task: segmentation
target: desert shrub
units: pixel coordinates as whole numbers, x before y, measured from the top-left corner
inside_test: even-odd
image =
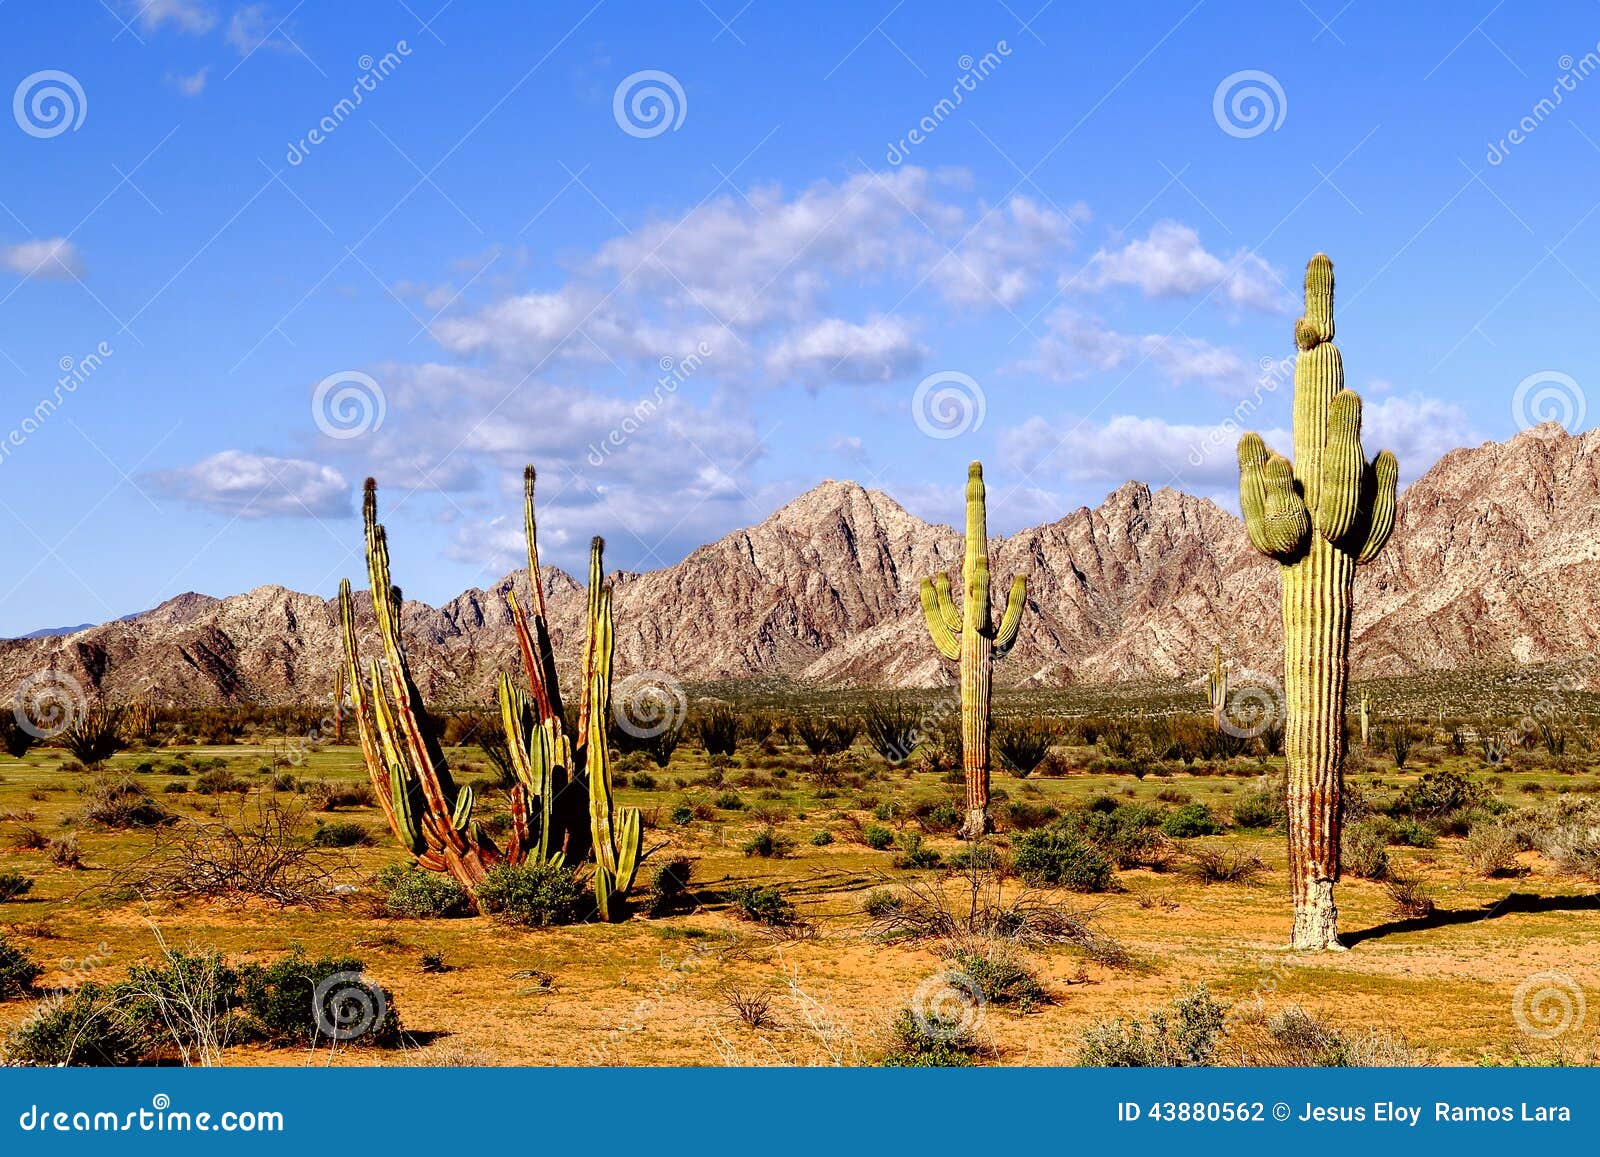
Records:
[[[0,902],[8,901],[25,895],[32,889],[34,882],[33,878],[19,873],[4,871],[0,871]]]
[[[1264,1009],[1250,1009],[1237,1018],[1230,1035],[1230,1047],[1236,1047],[1246,1063],[1257,1066],[1282,1067],[1366,1067],[1414,1066],[1423,1062],[1424,1057],[1401,1037],[1379,1029],[1369,1029],[1363,1034],[1346,1032],[1293,1004],[1275,1013],[1267,1014]]]
[[[973,1065],[982,1056],[983,1048],[975,1034],[959,1014],[945,1014],[939,1011],[919,1012],[908,1008],[900,1011],[889,1026],[890,1045],[881,1063],[887,1067],[961,1067]]]
[[[126,1016],[116,1008],[108,992],[98,986],[88,983],[69,996],[50,998],[40,1003],[6,1039],[6,1056],[8,1063],[45,1067],[78,1066],[124,1067],[138,1063],[145,1054],[145,1045]]]
[[[269,787],[273,792],[292,792],[297,790],[297,782],[293,774],[288,772],[281,772],[272,776]]]
[[[318,847],[302,836],[303,814],[296,801],[282,802],[275,796],[258,796],[253,807],[242,803],[237,815],[214,823],[188,822],[166,829],[151,854],[121,873],[120,881],[148,894],[224,899],[237,903],[260,898],[278,904],[315,906],[325,901],[329,891],[331,866],[340,858],[333,850]]]
[[[961,811],[949,800],[934,802],[922,802],[913,809],[913,817],[921,828],[927,832],[944,832],[953,831],[960,826],[964,818]]]
[[[895,867],[905,869],[927,869],[938,868],[943,858],[937,850],[925,846],[922,834],[916,831],[910,831],[903,834],[899,842],[899,850],[892,860]]]
[[[11,944],[4,934],[0,932],[0,1001],[23,995],[31,990],[33,982],[42,972],[42,968],[22,949]]]
[[[19,724],[13,711],[0,712],[0,745],[12,759],[21,759],[38,742],[38,738],[30,731]]]
[[[1013,844],[1012,862],[1015,872],[1028,883],[1055,885],[1081,892],[1104,892],[1112,886],[1112,865],[1090,842],[1076,833],[1054,826],[1023,833]]]
[[[727,791],[717,795],[714,800],[714,806],[723,810],[744,810],[745,804],[743,799],[736,791]]]
[[[255,1032],[267,1043],[307,1047],[339,1040],[349,1044],[392,1044],[398,1040],[400,1028],[399,1014],[390,993],[364,976],[361,960],[345,957],[328,957],[312,960],[299,950],[269,964],[248,964],[239,969],[240,1002]]]
[[[839,754],[851,748],[860,729],[859,722],[851,718],[814,715],[807,715],[796,719],[793,725],[794,733],[814,756],[823,756]]]
[[[799,920],[794,906],[776,887],[748,885],[735,888],[730,897],[736,914],[749,921],[772,926],[792,925]]]
[[[78,762],[90,769],[97,768],[126,745],[120,735],[122,711],[119,707],[95,706],[76,716],[59,738],[60,744],[73,755]]]
[[[1000,811],[1007,827],[1013,830],[1029,830],[1044,826],[1059,818],[1060,814],[1059,810],[1051,805],[1020,800],[1007,802]]]
[[[759,831],[748,841],[744,844],[742,850],[746,856],[757,856],[765,858],[784,858],[792,851],[793,845],[791,840],[777,833],[773,827],[767,826]]]
[[[1001,721],[995,729],[992,742],[1006,766],[1020,776],[1025,777],[1031,774],[1043,760],[1049,749],[1053,736],[1049,727],[1041,720],[1010,719]]]
[[[43,850],[48,847],[50,841],[43,831],[33,826],[24,826],[18,830],[14,846],[17,850],[28,851],[36,851]],[[31,812],[25,814],[29,819],[33,818]]]
[[[632,785],[636,790],[649,791],[656,789],[657,784],[655,777],[646,772],[639,772],[632,775]]]
[[[1358,877],[1373,880],[1381,880],[1389,871],[1388,841],[1383,832],[1375,825],[1367,823],[1348,824],[1342,829],[1340,845],[1340,864],[1342,869]]]
[[[1184,993],[1164,1008],[1151,1012],[1147,1019],[1099,1021],[1084,1033],[1079,1058],[1080,1065],[1096,1067],[1194,1067],[1211,1065],[1226,1026],[1227,1007],[1216,1001],[1203,984]]]
[[[969,842],[952,854],[950,861],[952,867],[961,871],[999,871],[1004,863],[1004,857],[998,848],[986,841]]]
[[[863,729],[870,744],[880,757],[891,764],[900,764],[910,757],[922,736],[922,718],[913,701],[899,695],[875,696],[868,704],[862,721]]]
[[[157,964],[137,963],[130,968],[127,978],[112,987],[112,1000],[131,1028],[143,1037],[147,1054],[155,1054],[175,1047],[184,1063],[218,1064],[233,1029],[234,1012],[239,1002],[239,976],[216,951],[175,951],[162,944],[162,960]]]
[[[1266,865],[1257,855],[1245,849],[1218,844],[1198,844],[1188,849],[1188,858],[1182,867],[1186,873],[1203,884],[1226,883],[1251,884],[1266,870]]]
[[[877,888],[868,893],[862,904],[862,909],[870,918],[879,919],[898,911],[904,902],[904,898],[894,891],[884,888]]]
[[[1516,874],[1519,868],[1516,856],[1518,848],[1516,836],[1511,830],[1502,826],[1477,826],[1464,842],[1463,851],[1468,864],[1480,875],[1487,877],[1496,877]]]
[[[87,787],[87,800],[83,813],[84,820],[101,827],[111,829],[146,828],[162,826],[173,822],[174,818],[166,809],[151,799],[143,786],[131,780],[114,780],[101,778],[95,781]]]
[[[1166,818],[1161,827],[1162,833],[1172,838],[1188,838],[1221,834],[1223,827],[1206,804],[1192,803],[1178,808]]]
[[[311,836],[312,843],[318,847],[339,848],[361,846],[373,846],[377,841],[371,830],[363,824],[352,821],[339,821],[318,826]]]
[[[736,749],[739,732],[739,720],[734,711],[724,705],[716,705],[698,719],[695,732],[708,755],[732,755]]]
[[[1153,862],[1162,842],[1160,828],[1163,818],[1161,812],[1145,805],[1117,802],[1106,795],[1092,800],[1083,808],[1066,813],[1054,826],[1073,833],[1088,841],[1116,866],[1126,868]]]
[[[1397,876],[1391,873],[1385,884],[1392,914],[1402,919],[1418,919],[1428,917],[1435,911],[1436,905],[1430,890],[1421,881]]]
[[[1233,803],[1233,819],[1237,826],[1250,829],[1269,829],[1281,826],[1286,822],[1286,805],[1283,784],[1279,782],[1262,784],[1243,795]]]
[[[1011,1006],[1025,1012],[1049,1001],[1049,997],[1035,974],[1011,948],[1002,943],[991,945],[982,950],[961,949],[952,955],[950,979],[954,985],[961,987],[975,987],[988,1005]]]
[[[690,885],[693,871],[693,861],[683,856],[676,856],[657,867],[651,876],[651,914],[659,916],[682,910],[691,905]]]
[[[584,888],[571,869],[558,865],[529,862],[521,865],[502,864],[490,870],[478,887],[477,898],[482,910],[504,922],[539,927],[574,923],[588,915],[590,908]]]
[[[874,850],[884,850],[892,845],[894,838],[893,833],[887,828],[875,823],[868,823],[861,828],[860,835],[863,843]]]
[[[345,807],[372,807],[376,802],[370,783],[362,781],[336,782],[321,780],[301,783],[300,788],[311,808],[321,811],[330,811]]]
[[[163,786],[161,790],[165,794],[185,794],[189,791],[189,787],[186,783],[180,782],[169,782]]]
[[[1399,846],[1421,848],[1430,848],[1436,845],[1436,838],[1430,830],[1415,820],[1407,818],[1393,822],[1388,829],[1389,843]]]
[[[76,870],[83,866],[81,851],[75,835],[52,838],[48,843],[47,854],[52,864],[60,868]]]
[[[250,789],[245,782],[237,777],[232,770],[225,768],[211,768],[201,773],[196,779],[192,788],[195,793],[203,794],[245,793]]]
[[[696,817],[693,807],[685,802],[674,807],[670,817],[672,822],[680,826],[685,826],[693,822]]]
[[[1482,805],[1487,797],[1487,788],[1463,774],[1449,769],[1426,771],[1416,783],[1407,786],[1398,798],[1396,809],[1399,814],[1428,819],[1437,819]]]
[[[384,896],[385,909],[390,915],[402,918],[437,919],[471,915],[474,910],[472,899],[453,879],[442,873],[427,871],[411,863],[389,865],[378,872],[377,883]]]
[[[834,841],[834,836],[828,829],[821,829],[814,833],[811,837],[809,841],[813,846],[826,846],[831,845]]]

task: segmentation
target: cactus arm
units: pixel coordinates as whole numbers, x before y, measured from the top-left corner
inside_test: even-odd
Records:
[[[1364,564],[1376,557],[1388,540],[1394,526],[1396,510],[1399,468],[1395,456],[1385,449],[1374,460],[1370,471],[1373,493],[1369,515],[1370,525],[1366,538],[1357,557],[1358,564]]]
[[[532,621],[531,637],[523,651],[524,662],[537,699],[548,702],[547,715],[562,716],[562,704],[552,642],[549,634],[547,607],[537,548],[537,525],[535,505],[535,470],[530,464],[524,471],[524,508]],[[520,633],[527,633],[528,624],[524,621]]]
[[[986,496],[981,463],[974,461],[969,466],[969,475],[966,490],[966,528],[963,576],[964,584],[964,623],[969,623],[981,633],[988,633],[991,627],[989,569],[987,549]]]
[[[1003,658],[1015,643],[1019,635],[1020,626],[1026,603],[1026,580],[1024,576],[1019,575],[1014,577],[1009,593],[1006,608],[995,635],[993,654],[995,659]]]
[[[951,583],[948,572],[941,572],[934,578],[934,587],[940,614],[945,624],[953,634],[962,631],[962,618],[953,601]]]
[[[946,659],[957,661],[960,657],[960,646],[939,606],[939,600],[933,580],[924,577],[921,584],[921,600],[929,633],[936,650]]]
[[[1258,435],[1251,433],[1240,439],[1239,458],[1241,477],[1241,510],[1251,542],[1262,554],[1279,559],[1293,555],[1303,547],[1310,530],[1310,519],[1304,502],[1295,488],[1293,469],[1286,458],[1268,451]]]
[[[1328,541],[1338,543],[1355,524],[1361,503],[1363,478],[1367,468],[1360,442],[1361,399],[1348,389],[1340,389],[1328,405],[1328,437],[1323,453],[1321,486],[1315,520],[1317,529]]]

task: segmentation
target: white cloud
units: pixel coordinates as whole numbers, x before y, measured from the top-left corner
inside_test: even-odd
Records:
[[[1008,466],[1040,477],[1118,485],[1131,480],[1200,491],[1225,490],[1237,485],[1236,447],[1242,424],[1225,417],[1214,425],[1174,423],[1158,418],[1119,415],[1102,424],[1064,419],[1053,423],[1038,415],[1000,434],[1001,452]],[[1285,431],[1263,431],[1270,444],[1277,438],[1286,445],[1289,438]]]
[[[1068,381],[1093,373],[1137,368],[1144,363],[1175,384],[1198,382],[1218,387],[1243,388],[1257,377],[1254,367],[1236,351],[1185,335],[1131,335],[1109,329],[1099,320],[1065,309],[1056,311],[1048,321],[1048,332],[1038,340],[1033,353],[1021,367],[1059,381]]]
[[[272,18],[265,4],[249,4],[238,9],[233,13],[225,32],[226,39],[242,55],[249,55],[262,47],[289,48],[287,41],[275,35],[281,22]]]
[[[21,276],[62,277],[77,275],[82,269],[77,248],[65,238],[47,238],[27,241],[8,246],[0,246],[0,266]]]
[[[206,5],[195,0],[129,0],[129,6],[136,10],[135,18],[143,29],[154,32],[164,26],[170,25],[184,32],[195,34],[207,32],[217,24],[216,14]]]
[[[1411,481],[1423,474],[1446,453],[1481,440],[1473,431],[1467,414],[1460,406],[1440,399],[1414,394],[1407,396],[1387,396],[1363,406],[1362,441],[1369,458],[1384,448],[1392,450],[1399,460],[1402,484]]]
[[[1120,250],[1099,250],[1090,261],[1082,276],[1088,287],[1135,286],[1149,297],[1168,297],[1212,293],[1231,304],[1273,311],[1283,310],[1285,293],[1280,279],[1264,260],[1242,247],[1226,260],[1204,249],[1196,230],[1171,219],[1156,223],[1145,238],[1132,241]]]
[[[965,306],[981,308],[997,305],[1012,309],[1037,288],[1043,275],[1055,264],[1060,255],[1071,248],[1073,230],[1090,215],[1081,203],[1059,213],[1023,196],[1013,196],[1004,208],[989,213],[952,251],[938,259],[931,278],[949,300]]]
[[[832,381],[851,383],[889,382],[915,372],[922,364],[927,352],[904,321],[891,317],[875,316],[860,324],[830,318],[787,336],[768,355],[767,368],[780,379],[794,379],[813,386]]]
[[[351,487],[339,470],[310,461],[257,455],[229,449],[182,468],[149,472],[146,477],[157,493],[206,507],[227,515],[248,518],[275,516],[338,517],[351,512]]]
[[[209,72],[209,66],[204,66],[191,74],[168,74],[167,79],[181,94],[191,97],[196,96],[203,92],[206,86]]]

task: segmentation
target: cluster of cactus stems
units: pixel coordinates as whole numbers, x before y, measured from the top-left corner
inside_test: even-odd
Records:
[[[1333,341],[1333,267],[1326,255],[1318,254],[1307,264],[1304,313],[1294,328],[1298,351],[1293,409],[1294,462],[1267,449],[1257,433],[1246,434],[1239,443],[1242,512],[1252,545],[1280,565],[1285,677],[1287,792],[1291,889],[1294,904],[1293,947],[1303,950],[1339,949],[1334,886],[1338,880],[1350,623],[1355,567],[1374,558],[1386,543],[1394,525],[1398,464],[1387,450],[1368,463],[1360,442],[1361,400],[1345,387],[1341,356]]]
[[[1228,694],[1228,676],[1222,661],[1219,644],[1214,646],[1212,669],[1208,676],[1208,698],[1211,705],[1214,729],[1221,730],[1223,717],[1226,710]]]
[[[921,600],[933,645],[944,658],[958,662],[963,763],[966,797],[966,817],[960,833],[963,838],[976,839],[993,829],[989,815],[990,759],[989,733],[993,663],[1007,654],[1016,641],[1026,601],[1025,577],[1018,575],[1013,581],[1004,613],[998,625],[992,622],[985,491],[981,462],[970,463],[966,495],[966,522],[962,606],[954,605],[948,571],[921,581]]]
[[[384,656],[362,671],[350,583],[341,583],[340,600],[346,655],[345,673],[366,766],[391,830],[422,868],[447,873],[471,893],[497,864],[536,861],[578,866],[594,851],[594,883],[599,915],[608,920],[620,914],[620,901],[633,883],[641,857],[642,821],[637,809],[615,810],[605,734],[609,711],[613,640],[610,589],[602,581],[602,543],[596,538],[591,551],[588,626],[582,665],[581,706],[577,736],[567,734],[538,568],[532,468],[526,472],[525,507],[532,595],[531,617],[508,595],[530,686],[525,693],[502,674],[499,683],[500,706],[518,782],[511,788],[511,832],[502,851],[473,819],[475,799],[472,787],[455,785],[426,715],[423,699],[410,674],[400,625],[401,591],[391,583],[386,532],[376,519],[376,484],[369,478],[364,495],[366,550],[373,609]],[[587,791],[588,816],[581,814],[581,795]]]
[[[344,724],[346,669],[343,665],[336,669],[333,702],[334,740],[337,743],[342,743],[344,736]]]

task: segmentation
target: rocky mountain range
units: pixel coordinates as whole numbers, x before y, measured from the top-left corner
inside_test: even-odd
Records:
[[[951,679],[926,638],[916,592],[921,576],[946,568],[959,571],[962,541],[955,529],[918,520],[884,492],[830,480],[806,492],[756,526],[736,531],[660,571],[614,575],[618,672],[659,671],[688,682],[780,677],[826,685],[926,686]],[[1547,424],[1505,441],[1451,452],[1403,493],[1391,545],[1359,574],[1353,660],[1358,677],[1567,661],[1595,652],[1600,637],[1600,430],[1577,436]],[[1130,481],[1099,504],[989,544],[996,583],[1026,574],[1029,604],[1022,640],[997,673],[1002,682],[1048,685],[1198,677],[1217,642],[1236,667],[1271,673],[1278,665],[1277,575],[1249,546],[1240,521],[1208,500]],[[143,614],[67,634],[0,642],[0,690],[50,667],[69,675],[90,692],[121,700],[151,687],[158,702],[198,703],[326,701],[341,652],[336,601],[265,585],[235,597],[182,594]],[[504,594],[528,581],[519,571],[488,590],[470,589],[439,608],[408,601],[404,626],[414,672],[430,700],[486,703],[496,673],[519,663]],[[582,629],[583,589],[563,571],[545,568],[558,654],[575,655]]]

